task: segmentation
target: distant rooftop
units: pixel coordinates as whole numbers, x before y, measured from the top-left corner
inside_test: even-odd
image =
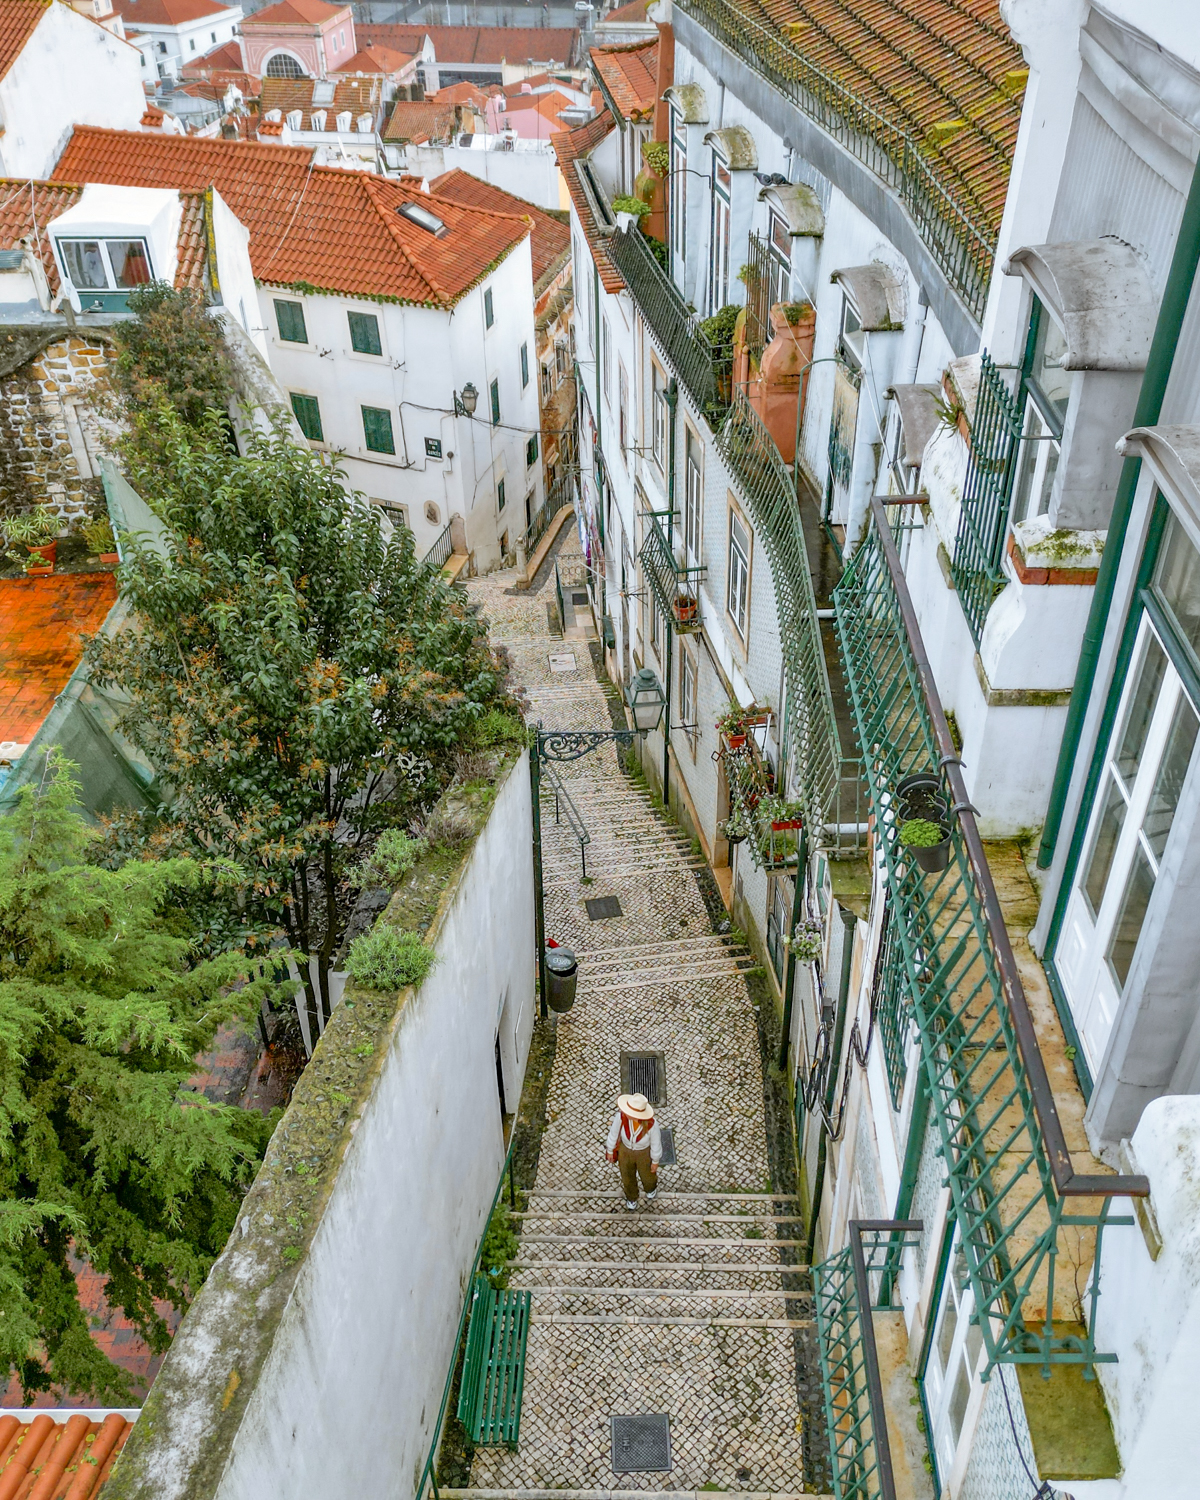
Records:
[[[432,41],[437,64],[449,67],[466,64],[519,65],[529,60],[545,64],[566,64],[570,60],[578,33],[572,29],[552,27],[539,28],[400,25],[364,23],[355,26],[360,46],[371,46],[379,43],[410,54],[419,51],[426,35]]]
[[[656,102],[659,41],[655,38],[629,45],[593,48],[590,53],[591,61],[602,86],[625,120],[639,120],[652,114]]]
[[[219,0],[115,0],[114,9],[128,28],[135,30],[144,27],[178,26],[210,16],[218,15],[231,8]]]
[[[242,28],[278,25],[321,25],[342,14],[351,15],[351,6],[327,4],[322,0],[278,0],[280,2],[246,16],[242,23]]]

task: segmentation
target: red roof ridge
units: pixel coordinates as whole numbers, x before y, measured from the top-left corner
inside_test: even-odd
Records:
[[[593,53],[598,52],[606,55],[618,53],[628,53],[656,47],[659,41],[658,35],[629,43],[625,42],[621,43],[599,44],[589,49]]]
[[[455,299],[432,276],[419,265],[405,243],[395,222],[395,210],[380,200],[378,187],[364,174],[363,178],[368,196],[380,217],[386,231],[391,237],[414,272],[435,293],[441,305],[451,305]],[[327,170],[340,171],[345,170],[332,168]],[[400,188],[400,184],[396,182],[395,187]],[[420,197],[428,196],[421,192]]]

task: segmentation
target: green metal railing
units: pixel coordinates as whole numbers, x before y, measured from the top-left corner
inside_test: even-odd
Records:
[[[907,1073],[907,1053],[912,1024],[912,1010],[904,981],[904,969],[900,954],[899,924],[893,920],[891,907],[885,907],[874,981],[873,1014],[880,1033],[893,1108],[900,1112]]]
[[[772,268],[769,244],[753,230],[748,236],[748,255],[744,275],[746,299],[745,345],[757,365],[761,363],[765,348],[771,337],[770,316],[772,281]]]
[[[701,626],[698,585],[707,574],[707,567],[682,565],[673,554],[659,523],[660,513],[644,512],[643,544],[639,555],[644,574],[664,616],[678,632],[687,634],[699,630]]]
[[[918,1243],[923,1221],[849,1221],[849,1243],[842,1251],[812,1268],[821,1380],[830,1447],[834,1500],[895,1500],[896,1493],[881,1378],[872,1322],[872,1310],[899,1311],[887,1301],[875,1302],[871,1294],[871,1278],[884,1270],[887,1259]]]
[[[690,310],[674,283],[646,243],[645,236],[636,228],[613,234],[609,242],[612,257],[663,354],[690,395],[699,412],[716,428],[728,402],[721,395],[717,371],[719,355],[701,329],[697,315]]]
[[[852,88],[824,72],[772,27],[755,19],[746,7],[731,0],[677,0],[681,11],[694,19],[771,84],[897,194],[942,273],[976,320],[982,320],[994,258],[995,234],[979,222],[974,206],[961,200],[959,184],[946,184],[909,133],[865,102]],[[997,139],[988,141],[1005,161],[1011,149]]]
[[[882,850],[895,944],[885,966],[884,983],[903,988],[914,1019],[990,1372],[996,1362],[1092,1364],[1113,1358],[1094,1348],[1102,1231],[1108,1216],[1111,1198],[1148,1193],[1145,1178],[1077,1174],[1071,1159],[990,871],[883,506],[872,499],[870,528],[834,593],[836,620],[852,711],[858,728],[878,846]],[[949,865],[939,874],[924,874],[898,840],[897,789],[903,777],[930,772],[941,780],[950,838]]]
[[[797,817],[774,817],[773,813],[786,811],[772,802],[773,780],[768,766],[749,742],[736,749],[727,747],[716,753],[725,771],[729,792],[731,813],[738,827],[744,830],[744,844],[756,868],[771,871],[794,870],[798,863],[801,832],[799,808],[795,809]]]
[[[826,842],[825,824],[837,798],[843,763],[798,500],[793,483],[775,445],[744,393],[739,390],[717,437],[717,447],[733,475],[770,563],[787,685],[785,727],[798,787],[796,797],[803,805],[813,844]]]
[[[990,607],[1005,583],[1002,565],[1020,437],[1020,408],[1018,399],[1008,388],[986,351],[982,356],[979,387],[951,572],[968,625],[978,647]]]

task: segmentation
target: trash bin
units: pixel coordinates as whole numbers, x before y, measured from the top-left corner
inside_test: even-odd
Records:
[[[572,951],[564,947],[547,948],[545,960],[547,985],[547,1003],[550,1010],[560,1014],[567,1012],[573,1007],[577,983],[577,961]]]

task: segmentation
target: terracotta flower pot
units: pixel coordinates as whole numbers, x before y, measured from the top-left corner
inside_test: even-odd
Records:
[[[27,566],[27,571],[33,573],[42,573],[53,572],[56,558],[57,538],[48,542],[37,545],[27,545],[31,560]],[[34,563],[33,558],[40,558],[40,562]]]
[[[727,733],[725,737],[727,745],[731,749],[738,749],[744,747],[747,736],[743,731],[742,733]]]
[[[802,820],[798,819],[789,819],[791,820],[773,821],[771,825],[772,831],[779,832],[789,830],[795,830],[802,827]]]
[[[119,563],[119,553],[115,552],[101,553],[98,560],[102,563],[115,565]]]

